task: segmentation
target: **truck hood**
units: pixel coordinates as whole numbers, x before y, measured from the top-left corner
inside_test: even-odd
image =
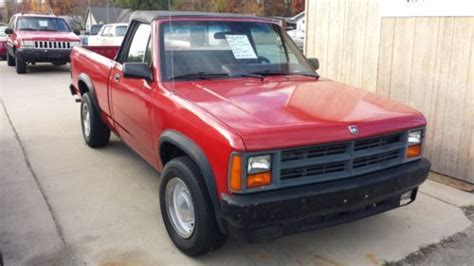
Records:
[[[77,35],[72,32],[62,32],[42,31],[17,31],[16,34],[19,39],[23,40],[44,41],[80,41],[80,39]]]
[[[240,135],[248,151],[262,150],[357,139],[424,126],[426,121],[422,114],[411,108],[386,98],[376,95],[365,90],[329,80],[301,78],[295,77],[281,78],[268,78],[262,82],[257,79],[243,79],[203,81],[191,83],[176,82],[175,91],[177,95],[187,99],[232,128]],[[353,135],[347,128],[355,124],[359,129],[359,134]]]

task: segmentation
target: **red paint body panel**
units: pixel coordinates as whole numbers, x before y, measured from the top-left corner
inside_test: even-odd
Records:
[[[114,59],[120,48],[120,46],[81,46],[84,48],[93,52],[101,55],[105,57],[110,59]]]
[[[7,43],[6,38],[2,37],[0,37],[0,56],[5,57],[7,52],[7,46],[6,48]]]
[[[357,124],[360,130],[359,138],[424,126],[426,121],[422,114],[406,106],[363,90],[332,81],[298,76],[283,76],[267,77],[263,81],[253,78],[237,78],[221,80],[197,81],[161,82],[160,78],[159,33],[157,29],[159,22],[154,22],[152,34],[153,46],[153,70],[155,81],[149,84],[143,80],[124,80],[121,70],[121,65],[111,59],[111,51],[95,53],[95,48],[74,48],[71,54],[71,73],[73,86],[79,88],[79,75],[84,74],[89,75],[95,90],[103,119],[121,138],[159,171],[163,168],[158,151],[160,135],[166,130],[175,130],[186,136],[197,144],[208,158],[216,180],[218,195],[228,193],[227,184],[228,163],[230,154],[235,151],[254,151],[349,140],[357,138],[348,131],[348,125]],[[113,78],[116,74],[121,80],[120,84],[116,84]]]
[[[80,41],[80,39],[77,35],[72,32],[63,32],[41,31],[16,31],[13,35],[14,40],[20,40],[43,41],[70,41],[68,42],[76,41]]]
[[[244,141],[247,150],[254,151],[350,140],[357,138],[363,138],[425,125],[426,121],[420,113],[404,105],[371,93],[367,91],[329,80],[320,80],[299,76],[290,76],[286,77],[269,77],[262,82],[257,79],[238,79],[213,81],[183,82],[176,82],[176,93],[182,96],[205,110],[237,131]],[[356,136],[349,133],[348,126],[354,124],[359,127],[360,134]]]

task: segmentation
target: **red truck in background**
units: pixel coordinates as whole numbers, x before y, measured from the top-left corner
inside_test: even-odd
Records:
[[[69,26],[65,20],[54,15],[30,14],[16,14],[11,17],[8,27],[4,31],[7,35],[7,52],[6,56],[8,66],[15,66],[17,74],[23,74],[27,72],[27,63],[50,62],[56,65],[64,65],[70,61],[70,52],[73,47],[80,45],[80,38],[77,36],[79,32],[73,33]]]
[[[5,26],[0,26],[0,57],[4,59],[6,58],[7,51],[6,46],[6,36],[5,32],[4,32],[7,27]]]
[[[231,14],[149,11],[134,12],[125,39],[116,56],[105,56],[82,47],[74,48],[71,54],[71,93],[81,98],[80,118],[84,140],[92,148],[107,146],[111,130],[161,173],[159,195],[162,217],[169,236],[177,247],[186,254],[194,256],[206,253],[220,246],[228,234],[251,243],[359,219],[409,204],[415,199],[419,185],[427,178],[431,163],[422,156],[426,121],[421,113],[401,104],[363,90],[322,78],[316,72],[319,62],[315,59],[306,59],[276,20]]]

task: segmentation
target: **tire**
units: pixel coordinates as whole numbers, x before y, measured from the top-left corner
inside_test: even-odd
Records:
[[[220,230],[216,220],[213,207],[199,167],[187,156],[173,159],[166,164],[161,176],[159,192],[160,206],[163,219],[166,229],[171,239],[177,248],[187,255],[192,256],[196,256],[208,253],[220,247],[224,242],[226,237]],[[185,226],[180,227],[176,213],[183,213],[183,211],[174,211],[173,206],[173,198],[176,202],[176,197],[171,196],[177,193],[180,195],[181,203],[186,202],[188,206],[192,206],[193,211],[184,211],[185,218],[194,217],[186,220],[192,224],[192,228]],[[179,186],[187,189],[173,189]],[[180,204],[181,210],[186,209]],[[192,212],[194,215],[187,215]],[[181,192],[172,192],[176,190]],[[188,193],[182,192],[187,190]]]
[[[10,55],[11,54],[7,52],[6,59],[7,57],[7,65],[12,67],[15,66],[15,58]]]
[[[19,74],[25,74],[27,70],[27,65],[25,61],[21,58],[21,55],[17,54],[16,54],[15,58],[16,72]]]
[[[102,120],[99,113],[97,109],[93,103],[91,97],[89,93],[85,93],[82,95],[81,108],[80,112],[81,114],[81,127],[84,139],[87,145],[92,148],[97,148],[105,146],[109,143],[110,135],[110,130],[105,124]]]

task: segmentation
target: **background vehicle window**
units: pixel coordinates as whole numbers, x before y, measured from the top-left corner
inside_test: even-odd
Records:
[[[101,35],[104,36],[110,36],[111,28],[111,26],[105,26],[103,30]]]
[[[151,29],[150,25],[144,24],[140,24],[136,31],[131,43],[125,62],[145,62],[145,55],[149,46],[149,41],[150,37]]]
[[[36,17],[20,17],[17,21],[17,30],[34,31],[50,31],[69,32],[71,31],[65,20],[61,18]]]
[[[90,34],[93,35],[97,35],[99,33],[103,26],[102,24],[97,24],[99,25],[93,25],[91,26],[91,30]]]
[[[0,29],[0,37],[5,37],[6,36],[5,32],[4,32],[7,27],[1,26]]]
[[[121,36],[119,37],[125,36],[128,27],[126,26],[117,26],[116,29],[115,36]]]

